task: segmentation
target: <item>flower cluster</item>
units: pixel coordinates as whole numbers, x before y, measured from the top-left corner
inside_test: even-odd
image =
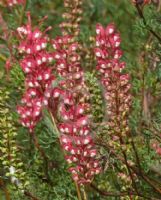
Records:
[[[91,132],[89,115],[87,113],[89,108],[89,104],[87,102],[88,93],[87,93],[84,81],[84,73],[81,67],[80,62],[80,57],[77,52],[79,45],[70,35],[64,35],[66,36],[59,37],[53,40],[53,46],[55,50],[54,54],[55,64],[55,69],[62,80],[59,83],[59,87],[55,87],[53,91],[53,95],[54,99],[59,98],[59,113],[61,117],[61,121],[59,124],[59,130],[61,134],[60,139],[61,145],[65,152],[65,157],[67,161],[71,166],[69,169],[72,175],[74,181],[75,181],[79,184],[86,184],[91,182],[95,174],[97,174],[101,171],[98,160],[96,158],[97,151],[96,150]]]
[[[129,137],[127,137],[129,133],[128,118],[129,111],[131,104],[131,96],[129,91],[131,87],[129,82],[129,78],[130,78],[128,74],[123,74],[122,72],[125,67],[125,63],[120,60],[123,54],[123,53],[120,47],[121,40],[120,35],[117,31],[115,25],[111,23],[105,28],[99,24],[96,27],[96,44],[95,53],[97,60],[97,69],[101,77],[101,82],[104,88],[104,94],[106,105],[106,114],[109,138],[108,143],[109,147],[114,149],[118,154],[126,149],[127,150],[126,142]],[[126,166],[123,173],[118,173],[117,177],[122,181],[123,181],[126,188],[130,188],[132,185],[132,181],[131,176],[128,172]]]
[[[53,57],[51,53],[47,52],[46,48],[49,41],[48,37],[46,36],[45,32],[41,32],[39,28],[32,29],[30,15],[28,12],[28,22],[26,26],[20,27],[17,30],[20,37],[20,44],[18,48],[20,53],[24,55],[20,63],[20,65],[23,71],[26,75],[26,88],[25,93],[22,99],[22,105],[18,106],[18,112],[21,117],[21,122],[23,126],[28,127],[31,132],[32,132],[35,126],[40,119],[42,111],[42,107],[48,105],[48,100],[51,94],[51,85],[55,78],[53,76],[51,67],[48,65],[53,61]]]
[[[61,137],[60,140],[63,148],[66,152],[66,156],[65,157],[68,163],[72,165],[69,169],[69,170],[72,174],[73,180],[79,183],[80,184],[85,184],[90,183],[93,178],[94,175],[100,173],[100,168],[98,160],[96,158],[97,151],[96,151],[91,133],[91,130],[89,124],[89,119],[87,115],[85,114],[86,108],[87,107],[83,104],[78,104],[77,105],[75,101],[70,101],[69,103],[67,98],[65,98],[63,103],[61,105],[60,111],[63,118],[63,122],[59,125],[59,129],[61,133]],[[73,96],[72,99],[74,99]]]
[[[82,9],[81,6],[83,2],[82,0],[64,0],[64,7],[66,8],[66,12],[63,15],[64,21],[65,22],[61,23],[60,27],[63,29],[63,33],[64,35],[68,34],[72,34],[73,36],[77,36],[79,33],[79,24],[81,20]]]
[[[79,46],[78,43],[72,41],[72,37],[68,35],[65,36],[59,37],[58,37],[52,42],[53,46],[54,49],[56,50],[54,54],[54,58],[56,61],[56,69],[59,75],[63,77],[67,77],[69,74],[73,77],[69,77],[67,78],[75,81],[78,80],[82,77],[82,72],[79,61],[80,61],[80,57],[77,53],[76,50],[77,50]],[[69,64],[70,61],[70,66]]]
[[[25,0],[8,0],[6,1],[7,5],[7,6],[12,7],[19,4],[24,4],[25,2]]]
[[[106,111],[108,119],[109,132],[111,135],[122,136],[126,136],[129,130],[128,125],[127,116],[131,103],[131,96],[129,93],[130,86],[129,81],[129,74],[122,74],[122,71],[125,67],[125,63],[120,61],[120,59],[123,53],[120,48],[121,39],[120,38],[120,34],[117,32],[114,24],[110,24],[105,28],[98,24],[96,28],[96,44],[95,53],[97,60],[97,69],[100,73],[101,77],[101,81],[104,87],[106,104],[107,108]]]

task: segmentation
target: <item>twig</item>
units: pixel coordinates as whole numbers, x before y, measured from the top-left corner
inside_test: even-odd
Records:
[[[77,182],[75,182],[76,189],[78,198],[78,200],[82,200],[82,199],[79,186]]]
[[[3,180],[0,178],[0,187],[2,187],[3,191],[4,191],[6,200],[11,200],[9,192],[5,185]]]
[[[53,116],[52,112],[49,110],[49,114],[50,114],[53,125],[56,132],[59,137],[60,134],[56,124],[55,119]]]
[[[27,0],[25,0],[24,4],[23,5],[22,11],[20,16],[19,23],[20,27],[22,25],[25,12],[27,5]]]
[[[143,196],[145,195],[137,194],[137,193],[132,191],[122,192],[111,192],[103,191],[98,188],[93,184],[92,185],[92,182],[90,186],[100,194],[104,196],[111,196],[115,197],[128,196],[138,196],[146,198],[148,200],[148,199],[151,200],[153,199],[151,198]]]
[[[151,27],[150,28],[148,24],[147,26],[147,23],[142,11],[139,5],[137,4],[136,3],[136,8],[140,17],[141,18],[142,18],[144,24],[151,33],[151,34],[157,38],[160,43],[161,43],[161,39],[157,33],[153,31]]]
[[[82,189],[83,191],[83,196],[84,200],[88,200],[87,194],[85,188],[85,187],[84,185]]]
[[[127,156],[125,151],[122,149],[123,156],[125,161],[125,164],[128,170],[129,174],[130,177],[134,188],[138,195],[138,190],[134,179],[130,168],[128,162]],[[123,145],[124,145],[123,139],[122,139],[120,135],[120,144]]]
[[[30,197],[30,199],[35,200],[40,200],[38,198],[33,196],[30,192],[26,191],[24,193],[25,196]]]
[[[140,173],[140,169],[139,171],[136,166],[133,166],[129,165],[129,169],[130,167],[134,172],[135,173],[140,177],[150,186],[159,194],[161,194],[161,189],[157,187],[156,183],[152,182],[155,180],[152,180],[148,177],[147,176],[143,171]],[[114,152],[114,150],[112,150],[110,151],[111,155],[115,156],[115,157],[124,163],[125,163],[125,162],[124,158],[120,157],[119,155]],[[99,144],[97,142],[97,145],[100,145],[104,147],[105,149],[109,151],[109,148],[102,142]]]

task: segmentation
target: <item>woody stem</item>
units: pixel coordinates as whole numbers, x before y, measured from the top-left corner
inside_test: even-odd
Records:
[[[83,189],[83,196],[84,200],[88,200],[87,195],[85,188],[84,186]]]
[[[52,112],[49,110],[49,112],[53,125],[56,132],[59,137],[60,134],[56,124],[55,119],[53,116]]]
[[[22,25],[25,12],[27,5],[27,0],[24,1],[26,2],[24,2],[22,10],[19,21],[20,27]]]
[[[75,184],[78,198],[78,200],[82,200],[82,199],[79,186],[76,181]]]
[[[6,200],[11,200],[9,192],[4,183],[2,179],[0,179],[0,187],[2,187],[3,191],[4,191]]]

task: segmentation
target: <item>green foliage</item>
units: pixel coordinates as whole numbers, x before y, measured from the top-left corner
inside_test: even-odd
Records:
[[[161,58],[161,45],[158,40],[149,30],[152,30],[159,35],[161,31],[161,12],[157,10],[156,5],[147,5],[142,8],[146,23],[139,16],[135,7],[130,1],[124,0],[120,1],[116,0],[111,1],[103,0],[90,0],[84,1],[81,28],[79,39],[82,45],[81,53],[82,61],[82,65],[85,71],[86,82],[89,89],[91,109],[90,114],[93,120],[93,131],[96,135],[96,144],[98,144],[99,156],[103,170],[102,174],[96,177],[93,182],[102,191],[109,191],[115,193],[131,189],[132,183],[127,181],[129,174],[126,164],[120,159],[123,159],[122,153],[124,149],[128,159],[138,170],[138,165],[136,155],[131,142],[133,139],[141,164],[141,171],[153,182],[154,178],[154,185],[161,189],[160,181],[161,175],[160,171],[161,165],[160,157],[152,148],[152,144],[157,143],[161,143],[160,135],[161,129]],[[17,33],[15,30],[26,21],[25,12],[31,11],[33,22],[35,26],[41,18],[48,14],[48,18],[42,26],[46,27],[51,26],[54,28],[48,34],[53,38],[60,33],[59,25],[62,21],[63,5],[63,0],[28,0],[26,7],[21,6],[17,6],[13,8],[8,8],[1,6],[0,23],[0,83],[2,88],[0,88],[0,177],[4,180],[5,184],[11,195],[11,200],[26,200],[31,197],[24,195],[24,191],[28,191],[40,200],[76,200],[77,196],[75,186],[67,169],[67,165],[64,160],[64,156],[59,144],[59,134],[56,127],[47,111],[43,111],[43,116],[34,133],[39,143],[40,147],[45,153],[46,158],[43,157],[40,151],[34,144],[33,136],[25,129],[20,126],[16,112],[16,107],[19,103],[24,89],[24,75],[19,65],[18,60],[20,56],[17,52],[16,46],[18,42],[15,36]],[[105,123],[100,123],[104,121],[105,108],[103,96],[103,88],[101,88],[95,68],[95,60],[93,51],[95,30],[96,23],[108,24],[110,22],[115,22],[121,34],[122,40],[122,48],[124,52],[123,60],[127,63],[127,67],[126,71],[131,75],[131,81],[132,87],[131,92],[133,99],[130,115],[130,120],[129,124],[132,137],[126,138],[125,144],[121,146],[117,141],[111,140],[111,136],[108,133],[108,128]],[[135,179],[138,191],[146,197],[132,196],[132,199],[142,199],[153,198],[160,199],[161,195],[140,176]],[[89,200],[110,200],[129,199],[129,195],[124,197],[115,197],[102,195],[88,186],[86,187],[87,195]],[[7,59],[11,59],[11,69],[8,74],[5,65]],[[5,199],[2,186],[0,189],[0,198]],[[126,176],[124,180],[120,178],[119,173],[124,173]],[[11,167],[14,167],[15,173],[11,173]],[[14,175],[16,181],[12,184]],[[132,173],[135,178],[136,171]]]
[[[9,178],[13,184],[21,190],[28,185],[28,182],[26,174],[24,171],[24,165],[21,159],[19,150],[16,141],[17,131],[13,122],[13,117],[9,110],[9,107],[7,102],[10,97],[9,96],[9,92],[3,89],[0,89],[0,138],[1,136],[0,145],[0,152],[2,156],[1,156],[0,160],[1,164],[3,167],[4,171],[2,172],[4,175],[4,179],[8,179]]]
[[[91,113],[93,117],[93,121],[96,123],[101,122],[103,119],[104,114],[103,109],[103,103],[104,105],[102,98],[102,92],[99,84],[94,72],[92,73],[86,73],[85,78],[86,76],[87,87],[88,85],[90,96],[90,104],[92,105],[91,112]]]

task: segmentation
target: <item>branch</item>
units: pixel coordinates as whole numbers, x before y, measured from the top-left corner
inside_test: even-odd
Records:
[[[160,183],[158,183],[154,180],[153,180],[149,177],[142,171],[139,170],[141,169],[138,170],[137,166],[134,166],[128,165],[130,169],[134,171],[135,173],[136,174],[141,178],[150,186],[159,194],[161,194],[161,188],[158,188],[158,184]],[[124,158],[120,157],[119,155],[114,152],[114,150],[111,150],[110,153],[125,164],[125,162]],[[101,146],[105,148],[108,152],[109,150],[109,148],[102,142],[104,141],[100,141],[99,145],[97,142],[96,144]]]
[[[77,191],[78,200],[82,200],[80,189],[80,188],[77,182],[75,182],[76,191]]]
[[[5,185],[3,180],[0,178],[0,186],[3,190],[5,194],[5,199],[7,200],[11,200],[9,192]]]
[[[158,34],[153,31],[152,28],[148,26],[146,20],[140,7],[138,4],[136,4],[136,8],[140,17],[143,21],[144,25],[145,25],[152,35],[156,37],[161,44],[161,39]]]
[[[152,200],[152,199],[153,198],[146,197],[144,195],[138,194],[137,193],[132,191],[120,192],[114,192],[116,193],[112,192],[103,191],[98,188],[93,184],[91,182],[91,186],[90,184],[91,188],[92,188],[100,194],[100,195],[105,196],[109,196],[113,197],[111,196],[115,197],[130,196],[138,196],[146,198],[148,200]],[[153,199],[153,200],[154,200],[154,197]]]
[[[20,17],[19,22],[20,27],[22,25],[25,12],[25,11],[27,7],[27,0],[25,0],[24,4],[23,5],[23,6]]]
[[[35,200],[40,200],[38,198],[33,196],[30,192],[26,191],[24,193],[25,196],[30,197],[30,199]]]
[[[138,195],[138,191],[137,186],[133,177],[130,167],[128,163],[128,159],[125,151],[122,149],[123,156],[124,158],[125,164],[128,170],[129,174],[130,177],[134,188]],[[122,139],[120,135],[120,144],[123,145],[124,145],[123,139]]]

